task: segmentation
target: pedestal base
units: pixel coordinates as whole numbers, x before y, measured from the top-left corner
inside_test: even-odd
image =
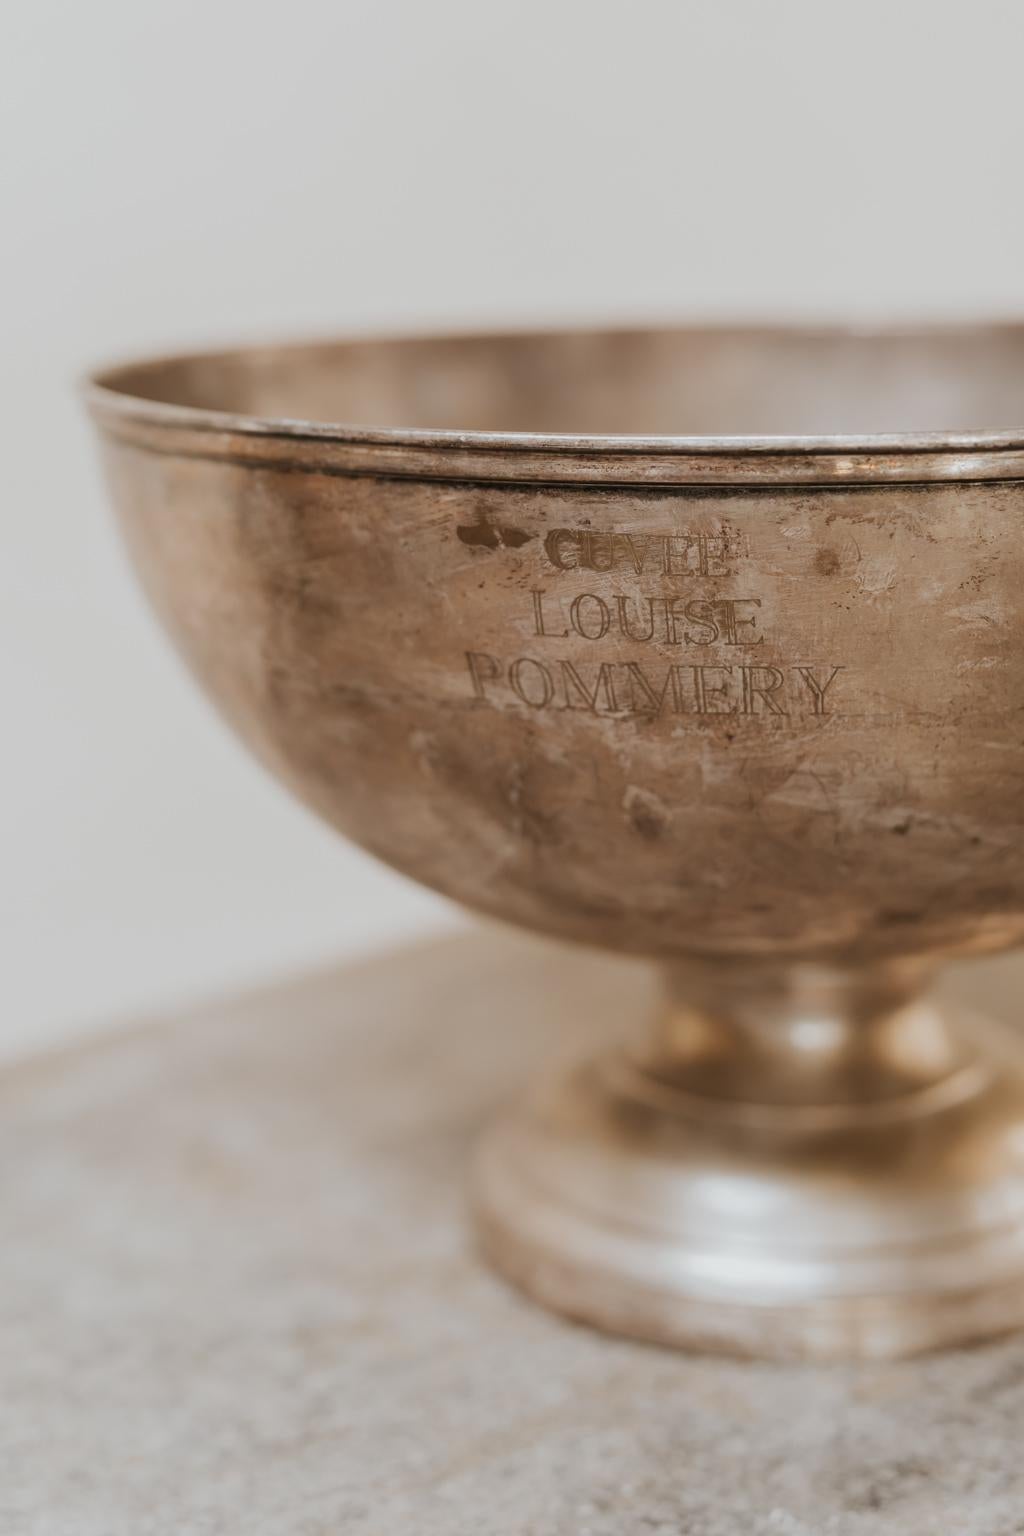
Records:
[[[934,1067],[915,1081],[912,1073],[830,1101],[761,1102],[709,1093],[707,1053],[678,1054],[670,1071],[664,1057],[612,1053],[559,1079],[496,1125],[484,1139],[476,1169],[475,1210],[484,1248],[496,1267],[544,1305],[608,1331],[677,1346],[775,1358],[881,1358],[910,1354],[1024,1327],[1024,1047],[1007,1033],[977,1018],[942,1016],[917,1004],[899,1015],[900,1050]]]

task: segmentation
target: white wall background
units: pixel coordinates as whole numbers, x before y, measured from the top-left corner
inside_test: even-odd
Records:
[[[1024,198],[1021,194],[1024,8],[1010,0],[713,0],[709,3],[389,0],[175,0],[38,0],[1,8],[0,29],[0,477],[0,1050],[49,1043],[73,1031],[454,920],[453,911],[339,843],[284,797],[228,738],[178,671],[136,596],[115,544],[71,380],[84,365],[124,353],[298,332],[569,318],[793,313],[954,314],[1024,310]]]

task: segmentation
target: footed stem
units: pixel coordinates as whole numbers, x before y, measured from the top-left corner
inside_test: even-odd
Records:
[[[942,1014],[921,996],[934,971],[929,961],[903,960],[857,966],[720,960],[678,962],[665,970],[666,1002],[641,1061],[646,1075],[692,1094],[764,1104],[855,1104],[902,1096],[939,1081],[967,1064],[969,1054]]]

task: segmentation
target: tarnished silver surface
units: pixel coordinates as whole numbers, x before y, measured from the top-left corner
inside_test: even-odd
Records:
[[[477,1209],[494,1258],[546,1301],[619,1330],[761,1352],[892,1354],[1024,1322],[1024,1109],[1017,1044],[918,999],[931,968],[945,957],[1003,949],[1024,937],[1021,525],[1024,501],[1024,330],[1010,326],[859,335],[837,331],[696,331],[462,338],[267,349],[158,362],[103,374],[90,389],[118,513],[143,584],[193,670],[259,756],[336,827],[401,870],[474,907],[541,931],[667,962],[669,999],[649,1036],[630,1053],[551,1089],[494,1133],[482,1160]]]

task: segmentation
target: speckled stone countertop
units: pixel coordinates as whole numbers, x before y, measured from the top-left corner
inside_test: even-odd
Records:
[[[601,1338],[536,1311],[481,1268],[469,1243],[462,1202],[468,1150],[483,1119],[553,1048],[573,1050],[631,1010],[648,982],[635,968],[483,930],[313,977],[10,1069],[0,1081],[0,1527],[1,1536],[749,1536],[1002,1536],[1024,1532],[1024,1339],[906,1364],[834,1369],[789,1368],[685,1357]],[[952,980],[1012,1005],[1024,974],[1017,962]]]

